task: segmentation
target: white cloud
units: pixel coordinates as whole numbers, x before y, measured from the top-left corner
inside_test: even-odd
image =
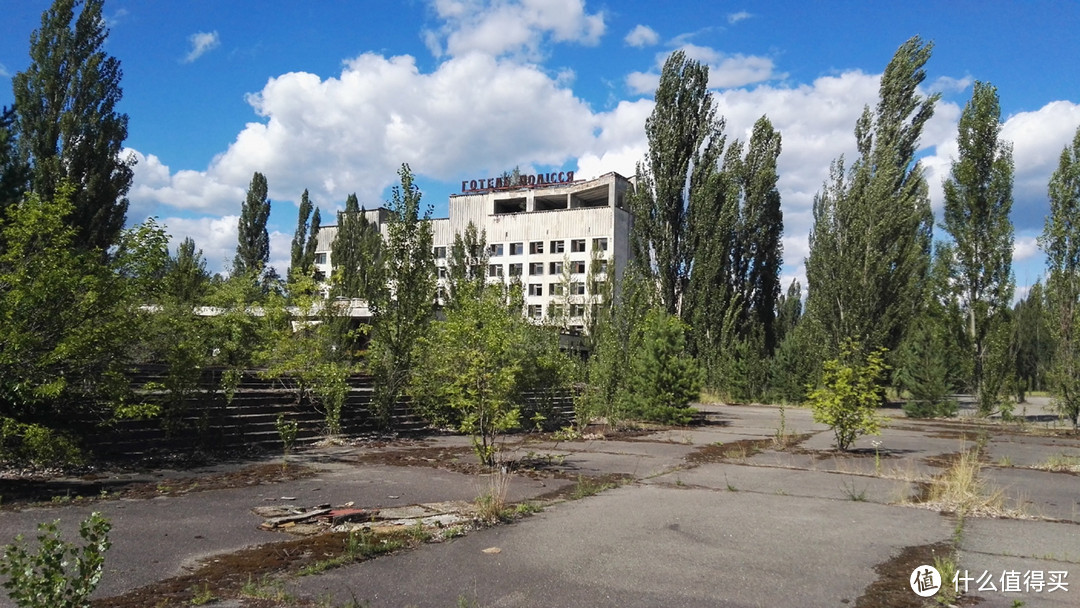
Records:
[[[1013,252],[1013,261],[1018,262],[1030,259],[1040,254],[1040,250],[1038,244],[1037,237],[1028,236],[1030,237],[1017,237],[1014,239]]]
[[[759,56],[736,54],[728,55],[710,47],[684,43],[676,49],[683,51],[688,58],[709,66],[709,87],[713,89],[722,89],[735,88],[763,82],[785,78],[786,74],[774,73],[775,65],[771,58]],[[655,70],[648,72],[632,72],[626,78],[627,87],[634,94],[648,94],[654,92],[659,82],[659,73],[671,52],[663,52],[656,55]]]
[[[640,48],[656,45],[659,41],[660,37],[658,33],[650,27],[640,24],[628,33],[624,39],[625,43],[630,46]]]
[[[586,13],[583,0],[436,0],[433,5],[437,15],[445,24],[437,31],[430,30],[424,33],[426,46],[438,57],[445,53],[451,56],[460,56],[473,52],[477,52],[496,57],[510,54],[535,59],[541,55],[541,45],[546,41],[596,45],[605,30],[604,12]]]
[[[190,50],[183,60],[183,63],[189,63],[193,62],[206,53],[220,46],[220,39],[217,31],[211,32],[199,32],[189,36]]]
[[[197,249],[203,250],[203,256],[211,273],[221,271],[231,266],[236,252],[239,215],[225,215],[218,217],[201,217],[197,218],[167,217],[161,220],[170,235],[170,245],[174,251],[184,238],[190,237],[194,240]]]
[[[752,14],[746,11],[738,11],[740,12],[732,13],[727,15],[727,20],[729,24],[733,25],[751,17],[752,17]]]

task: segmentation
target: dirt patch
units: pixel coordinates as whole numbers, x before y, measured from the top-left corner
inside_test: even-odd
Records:
[[[781,444],[775,438],[763,439],[745,439],[731,442],[715,443],[700,447],[686,456],[687,462],[693,465],[743,460],[769,449],[780,450],[793,450],[803,441],[809,438],[812,434],[788,435]]]
[[[52,479],[40,477],[23,477],[12,479],[0,479],[0,509],[15,510],[29,506],[64,506],[72,503],[108,498],[146,499],[162,496],[177,496],[194,492],[285,482],[314,476],[318,471],[305,465],[291,464],[285,469],[280,463],[266,463],[245,467],[234,472],[208,474],[169,479],[164,478],[156,482],[122,480],[99,474],[67,479]]]
[[[306,568],[318,568],[318,564],[339,561],[338,565],[361,561],[371,557],[355,550],[350,554],[350,535],[346,533],[327,533],[289,541],[267,544],[212,558],[190,573],[161,581],[114,597],[99,599],[92,602],[93,608],[130,608],[190,606],[197,597],[223,599],[244,597],[244,588],[281,574],[297,574]],[[368,542],[393,547],[397,550],[413,547],[422,542],[406,531],[374,535]],[[301,606],[314,605],[297,602],[289,605]]]
[[[544,493],[533,498],[530,502],[541,504],[548,502],[555,502],[569,500],[575,500],[595,494],[605,490],[633,482],[636,478],[627,474],[613,474],[593,476],[577,476],[577,483]],[[561,478],[574,479],[570,475],[565,475]]]
[[[914,570],[921,565],[933,565],[935,557],[945,559],[952,555],[953,549],[949,543],[944,542],[934,544],[906,547],[896,556],[887,561],[877,565],[874,569],[878,576],[877,580],[870,584],[854,604],[855,608],[920,608],[937,605],[932,598],[921,598],[912,591],[909,582],[909,578]],[[974,596],[963,596],[957,599],[956,606],[974,606],[980,602],[981,598]],[[951,581],[943,581],[942,585],[952,585]]]

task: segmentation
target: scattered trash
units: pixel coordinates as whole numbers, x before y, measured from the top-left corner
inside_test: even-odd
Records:
[[[489,554],[496,554],[501,553],[501,548],[497,547],[490,547],[482,550],[482,553]]]
[[[443,529],[470,524],[477,518],[477,509],[474,504],[460,501],[451,501],[382,508],[355,508],[353,501],[334,507],[328,504],[321,504],[310,508],[292,505],[257,506],[251,509],[253,513],[264,519],[259,528],[266,530],[280,530],[299,535],[310,535],[328,531],[345,532],[362,529],[384,532],[419,526],[427,528]]]

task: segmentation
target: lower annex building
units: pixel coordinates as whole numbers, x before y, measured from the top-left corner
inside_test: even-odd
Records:
[[[632,221],[627,198],[633,188],[633,181],[613,172],[588,180],[575,180],[574,172],[522,175],[512,184],[504,178],[462,181],[462,193],[450,195],[448,218],[433,218],[433,246],[441,287],[445,287],[448,260],[455,236],[464,233],[470,221],[486,235],[489,258],[487,280],[508,283],[517,277],[523,286],[527,317],[537,322],[548,320],[578,332],[584,328],[590,305],[598,302],[606,281],[621,276],[630,255],[629,234]],[[323,276],[330,277],[333,270],[331,245],[337,233],[337,226],[324,226],[318,233],[315,266]],[[365,211],[368,221],[376,225],[385,236],[390,213],[384,207]]]

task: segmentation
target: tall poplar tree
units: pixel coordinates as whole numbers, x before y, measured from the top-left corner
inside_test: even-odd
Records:
[[[382,238],[376,225],[368,221],[364,209],[360,207],[355,192],[347,197],[345,211],[338,213],[338,229],[331,246],[332,278],[334,295],[339,297],[373,299],[378,291],[382,290],[385,286],[382,251]]]
[[[0,112],[0,222],[2,224],[6,207],[11,204],[18,201],[26,190],[29,177],[29,168],[19,156],[17,134],[15,130],[15,113],[13,108],[4,107]]]
[[[17,130],[21,157],[31,168],[30,189],[44,199],[51,199],[63,181],[74,185],[75,191],[71,194],[74,211],[66,221],[78,231],[74,243],[84,248],[105,250],[116,242],[123,227],[128,206],[127,193],[131,185],[133,158],[121,158],[122,145],[127,133],[128,116],[115,111],[122,95],[120,62],[102,50],[109,32],[102,14],[103,0],[56,0],[42,15],[41,28],[30,35],[30,66],[13,78]]]
[[[487,248],[486,231],[477,229],[476,224],[470,221],[463,234],[455,234],[447,265],[448,282],[447,305],[452,306],[458,305],[462,297],[476,298],[483,291],[490,256]],[[568,286],[563,288],[568,290]]]
[[[923,67],[931,55],[932,45],[914,36],[899,48],[882,76],[876,110],[866,107],[854,128],[859,156],[846,171],[842,157],[833,163],[830,177],[813,202],[814,223],[809,237],[810,253],[806,266],[809,289],[807,312],[829,339],[828,349],[835,354],[844,341],[850,339],[860,343],[864,349],[896,348],[922,300],[930,259],[932,220],[927,186],[921,165],[915,158],[923,126],[931,118],[938,95],[920,97],[916,89],[926,76]]]
[[[1040,244],[1046,255],[1048,274],[1046,290],[1051,320],[1050,324],[1056,340],[1055,356],[1050,375],[1050,383],[1059,409],[1077,427],[1080,410],[1080,220],[1080,154],[1080,129],[1078,129],[1070,146],[1066,146],[1061,155],[1058,167],[1052,175],[1049,184],[1050,213],[1046,219]]]
[[[391,215],[384,251],[387,288],[380,290],[370,304],[372,312],[372,339],[370,347],[370,366],[376,381],[373,402],[385,425],[390,425],[392,409],[408,384],[413,368],[413,350],[419,338],[425,335],[433,315],[436,300],[437,282],[433,248],[433,229],[430,220],[431,206],[421,211],[421,192],[415,184],[409,166],[404,163],[399,171],[400,185],[394,187],[389,209]]]
[[[958,136],[959,158],[953,162],[951,176],[944,184],[944,227],[954,240],[951,274],[954,286],[961,298],[973,367],[973,386],[981,409],[988,410],[998,395],[984,393],[987,387],[984,376],[991,343],[988,339],[993,323],[1002,322],[1010,307],[1014,289],[1012,270],[1013,225],[1009,217],[1012,205],[1013,165],[1011,143],[1000,140],[1000,106],[996,88],[988,83],[976,82],[971,99],[966,106],[960,119]]]
[[[233,266],[233,275],[251,274],[257,276],[262,274],[269,260],[269,238],[266,226],[270,212],[271,205],[267,197],[268,188],[265,176],[258,172],[254,172],[238,222],[238,244]]]
[[[645,126],[649,149],[645,160],[637,166],[638,186],[630,201],[635,220],[632,237],[633,254],[640,260],[650,260],[659,284],[661,305],[670,314],[678,314],[687,284],[694,256],[692,241],[688,236],[690,207],[694,198],[703,194],[717,169],[717,162],[724,149],[723,119],[717,116],[712,95],[708,90],[708,66],[687,58],[683,51],[674,51],[665,62],[655,96],[655,107]]]
[[[320,229],[321,218],[319,210],[311,203],[308,190],[305,189],[302,195],[298,213],[298,222],[291,245],[291,261],[288,277],[290,282],[304,276],[311,276],[313,272],[318,233]]]

